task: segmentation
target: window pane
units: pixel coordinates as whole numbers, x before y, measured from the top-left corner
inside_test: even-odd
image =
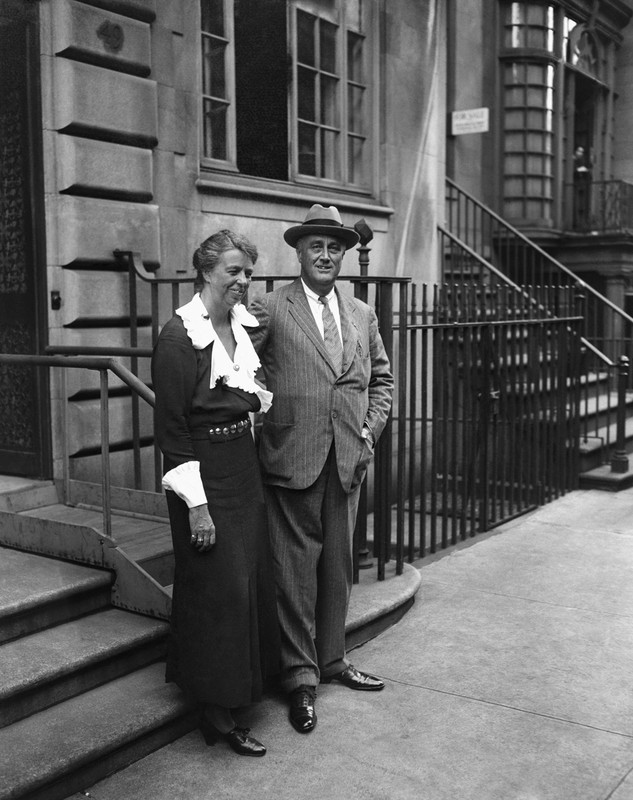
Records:
[[[539,87],[531,86],[527,88],[527,104],[531,106],[541,107],[545,107],[545,95],[546,91],[545,87],[537,86]]]
[[[226,129],[227,105],[210,100],[205,99],[203,103],[204,124],[203,133],[204,144],[203,147],[205,157],[227,160],[227,142]]]
[[[505,135],[505,148],[506,152],[523,152],[525,145],[523,133],[510,133]]]
[[[339,82],[337,79],[328,77],[323,75],[321,78],[321,117],[320,122],[326,125],[338,127],[340,125],[339,116],[339,111],[338,90]]]
[[[364,87],[359,87],[350,85],[348,88],[348,133],[362,133],[364,130],[363,100],[365,91]]]
[[[527,65],[527,82],[531,84],[543,85],[547,85],[546,74],[547,69],[544,65],[540,65],[531,63]]]
[[[221,42],[215,39],[207,37],[203,37],[203,94],[212,95],[219,98],[226,98],[226,84],[225,55],[227,46],[225,42]]]
[[[364,37],[348,32],[347,39],[347,58],[348,80],[360,83],[364,83],[363,58],[362,60],[363,51]]]
[[[301,174],[316,176],[316,129],[315,127],[300,123],[298,127],[299,131],[298,154],[298,169]]]
[[[526,72],[526,65],[522,63],[513,63],[515,64],[508,65],[505,72],[505,81],[506,85],[518,85],[522,87],[525,82]]]
[[[507,130],[517,130],[525,128],[525,117],[524,113],[521,109],[520,111],[507,111],[505,117],[506,121],[505,126]]]
[[[320,24],[320,69],[332,73],[338,74],[336,53],[337,37],[338,27],[321,19]]]
[[[316,18],[298,9],[297,14],[297,46],[298,62],[312,66],[316,66],[315,51],[315,28]]]
[[[507,217],[516,219],[523,217],[523,202],[520,200],[506,200],[504,203],[504,210]]]
[[[542,173],[544,172],[545,166],[544,157],[537,155],[531,154],[527,156],[527,172],[531,174]]]
[[[505,173],[509,175],[523,174],[525,170],[524,165],[524,159],[522,155],[505,155]]]
[[[316,121],[316,72],[302,67],[298,68],[298,114],[300,119]]]
[[[540,201],[531,199],[526,202],[526,219],[551,219],[551,202],[547,200]]]
[[[348,137],[348,182],[360,186],[367,185],[368,181],[365,172],[365,161],[364,157],[365,139],[358,137]]]
[[[539,110],[529,109],[527,115],[527,126],[530,128],[543,129],[545,126],[545,113]]]
[[[512,178],[506,180],[504,184],[505,189],[505,193],[507,197],[516,196],[523,196],[524,192],[523,178]]]
[[[224,26],[224,0],[201,0],[201,27],[202,31],[223,37],[225,35]]]
[[[339,133],[326,130],[321,130],[321,154],[322,162],[321,177],[334,180],[342,180],[339,147]]]
[[[523,106],[525,103],[525,92],[524,87],[520,86],[518,87],[513,87],[509,88],[506,92],[506,106]]]

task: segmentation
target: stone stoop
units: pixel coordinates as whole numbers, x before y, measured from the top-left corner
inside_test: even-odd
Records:
[[[61,800],[180,736],[196,725],[191,712],[177,688],[164,682],[164,655],[168,626],[167,622],[113,607],[109,599],[113,573],[0,546],[0,775],[0,800]]]

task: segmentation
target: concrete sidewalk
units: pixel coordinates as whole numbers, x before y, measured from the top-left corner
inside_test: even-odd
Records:
[[[614,494],[595,491],[576,491],[440,558],[418,564],[423,579],[413,607],[399,623],[352,653],[354,664],[385,677],[388,687],[379,694],[354,692],[337,685],[321,686],[317,702],[318,726],[310,735],[298,735],[289,725],[284,701],[270,696],[249,714],[247,723],[269,748],[265,759],[239,758],[223,743],[208,749],[196,731],[86,790],[94,800],[321,800],[633,800],[633,489]]]

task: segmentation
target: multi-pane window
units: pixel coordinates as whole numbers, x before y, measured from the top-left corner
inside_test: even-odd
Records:
[[[553,123],[554,67],[547,64],[523,62],[505,64],[504,157],[504,211],[507,216],[515,219],[550,220],[552,211],[554,166],[553,157],[554,134]]]
[[[536,224],[548,224],[552,221],[554,205],[554,139],[555,15],[553,5],[540,2],[509,2],[504,7],[503,42],[506,48],[503,63],[503,186],[504,214],[514,220],[529,221]]]
[[[362,187],[368,187],[371,155],[369,131],[371,127],[372,106],[369,89],[366,2],[335,3],[334,9],[318,8],[319,3],[311,3],[309,8],[296,8],[294,54],[296,73],[296,90],[294,122],[296,133],[296,154],[294,169],[297,176],[306,176]]]
[[[375,157],[373,140],[376,86],[370,73],[372,41],[372,0],[239,0],[201,0],[202,166],[237,170],[245,175],[305,183],[317,183],[370,191]]]
[[[234,124],[233,77],[232,6],[232,0],[201,0],[202,99],[202,154],[204,158],[230,162],[234,160],[233,134]]]
[[[554,8],[549,5],[526,2],[513,2],[506,6],[504,31],[505,31],[504,43],[506,48],[532,48],[546,50],[553,53],[554,47]]]

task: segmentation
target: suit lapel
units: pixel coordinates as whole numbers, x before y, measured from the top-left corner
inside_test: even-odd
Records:
[[[359,336],[356,317],[356,306],[346,297],[337,290],[343,342],[343,356],[342,373],[344,374],[349,368],[353,361]]]
[[[299,278],[292,285],[288,296],[290,313],[297,323],[310,339],[313,343],[318,351],[331,367],[332,366],[322,337],[317,326],[302,285]]]

